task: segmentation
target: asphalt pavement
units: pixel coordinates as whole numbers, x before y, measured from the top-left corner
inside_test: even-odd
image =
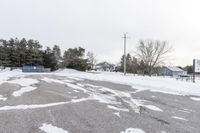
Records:
[[[25,92],[19,96],[13,96],[13,93],[24,87],[19,84],[6,82],[0,85],[0,94],[7,99],[5,100],[0,100],[0,133],[46,133],[47,131],[41,129],[42,125],[45,124],[61,129],[69,133],[126,133],[125,131],[130,128],[135,129],[139,129],[146,133],[200,133],[200,101],[195,101],[189,98],[191,96],[180,96],[157,92],[143,91],[138,91],[130,86],[108,82],[100,81],[95,81],[63,76],[36,74],[38,75],[28,75],[21,77],[11,77],[10,81],[19,79],[20,78],[24,78],[35,79],[39,81],[38,83],[29,85],[37,88],[34,90]]]

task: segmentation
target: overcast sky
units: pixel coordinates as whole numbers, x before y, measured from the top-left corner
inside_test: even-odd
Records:
[[[22,38],[22,37],[35,39],[40,41],[43,46],[52,46],[55,44],[59,44],[63,51],[67,48],[81,46],[90,51],[92,51],[96,54],[99,61],[109,61],[113,63],[117,63],[123,53],[123,41],[122,37],[124,32],[128,32],[130,37],[127,43],[128,52],[134,52],[139,39],[149,39],[166,40],[169,44],[173,46],[173,51],[167,65],[181,65],[192,64],[192,58],[200,58],[200,19],[199,15],[200,11],[200,0],[0,0],[1,4],[0,5],[0,38],[7,39],[14,37]]]

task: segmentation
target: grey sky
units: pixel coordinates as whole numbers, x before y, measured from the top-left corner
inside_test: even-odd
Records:
[[[0,25],[0,32],[1,30],[0,38],[8,39],[12,37],[17,37],[21,38],[23,37],[36,39],[46,46],[52,46],[55,44],[61,45],[62,50],[72,47],[81,46],[90,51],[93,51],[97,56],[99,61],[107,60],[113,63],[117,63],[123,53],[123,42],[122,37],[124,32],[129,32],[130,39],[128,41],[128,51],[131,52],[135,50],[135,47],[139,39],[152,39],[165,40],[169,42],[169,44],[173,46],[174,50],[171,55],[169,65],[180,65],[191,64],[193,58],[200,58],[200,42],[199,38],[200,34],[200,20],[199,16],[200,10],[199,6],[200,2],[199,0],[0,0],[0,14],[1,18]]]

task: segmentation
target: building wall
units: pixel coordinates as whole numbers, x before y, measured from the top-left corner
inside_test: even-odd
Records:
[[[23,66],[22,69],[23,72],[44,72],[44,66]]]
[[[177,77],[181,75],[185,75],[188,73],[185,71],[172,71],[169,69],[165,67],[163,68],[161,68],[160,72],[159,70],[159,75],[162,76],[168,76]]]
[[[161,68],[160,72],[159,70],[159,75],[162,76],[172,76],[172,72],[168,69],[165,67],[163,68]]]

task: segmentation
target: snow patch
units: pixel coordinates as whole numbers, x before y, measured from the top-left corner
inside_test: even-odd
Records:
[[[39,129],[47,133],[69,133],[69,132],[61,128],[59,128],[50,124],[43,123],[41,127]]]
[[[200,101],[200,98],[195,97],[191,97],[189,98],[195,101]]]
[[[114,96],[110,96],[102,94],[101,94],[95,93],[97,94],[93,94],[89,97],[91,97],[91,99],[99,101],[100,103],[111,104],[122,104],[119,102],[117,102],[115,97]]]
[[[142,102],[138,100],[134,99],[130,98],[132,99],[126,100],[123,101],[129,104],[129,105],[135,113],[139,113],[140,114],[141,113],[140,110],[141,112],[140,107],[142,106]]]
[[[120,117],[120,112],[114,112],[116,113],[112,113],[115,115],[119,117]]]
[[[172,117],[172,118],[185,121],[189,121],[186,119],[181,117],[173,116]]]
[[[146,133],[142,130],[137,128],[130,128],[126,129],[127,130],[120,132],[123,133]]]
[[[73,72],[72,70],[63,70],[63,73],[62,71],[56,72],[53,74],[63,76],[80,78],[85,79],[100,81],[106,81],[121,84],[129,85],[133,87],[133,88],[141,91],[144,90],[151,90],[151,91],[164,93],[178,95],[191,95],[200,96],[200,83],[198,82],[194,84],[195,83],[189,82],[178,81],[174,78],[162,77],[156,77],[140,76],[131,74],[127,74],[127,76],[123,76],[123,74],[122,73],[106,72],[99,72],[99,74],[97,74],[86,72],[81,72],[77,71]]]
[[[18,85],[25,86],[29,86],[34,84],[39,83],[39,81],[35,79],[29,78],[19,78],[21,79],[10,80],[12,81],[7,81],[7,83],[20,84]]]
[[[192,113],[186,110],[178,110],[178,111],[186,113]]]
[[[34,90],[38,88],[36,87],[30,86],[37,83],[39,82],[39,81],[35,79],[29,78],[21,78],[19,79],[12,80],[10,81],[6,81],[9,83],[18,84],[22,86],[23,86],[20,90],[14,91],[12,95],[16,97],[23,95],[23,93],[29,92]]]
[[[74,84],[69,83],[65,83],[67,86],[72,88],[75,89],[81,90],[85,93],[88,91],[82,87],[79,86]]]
[[[153,105],[142,105],[145,107],[149,109],[154,111],[158,111],[163,112],[163,110]]]
[[[86,86],[94,88],[97,88],[101,86],[98,86],[90,84],[86,84]]]
[[[107,105],[108,108],[115,110],[121,112],[119,111],[129,112],[129,110],[128,109],[115,107],[116,106]]]
[[[1,95],[0,96],[0,100],[5,101],[7,100],[7,98]]]
[[[27,105],[23,105],[11,106],[6,106],[0,107],[0,111],[15,110],[21,110],[32,109],[43,108],[55,106],[67,104],[74,103],[82,102],[87,100],[91,100],[87,98],[82,98],[80,99],[72,99],[71,101],[63,102],[52,103],[44,104]]]
[[[68,77],[71,79],[79,81],[83,81],[83,79],[82,78],[72,77]]]
[[[78,93],[80,91],[76,90],[73,90],[73,91]]]
[[[71,80],[68,80],[66,79],[62,81],[67,82],[71,83],[75,81]]]
[[[62,84],[68,85],[67,86],[77,90],[78,89],[79,90],[83,90],[81,91],[86,92],[88,91],[83,88],[84,87],[79,87],[82,85],[80,84],[76,85],[69,82],[66,82],[55,79],[53,79],[45,77],[46,78],[41,79],[44,81],[48,83],[54,83],[52,82]]]
[[[29,92],[34,90],[38,88],[37,87],[27,86],[28,87],[24,87],[17,91],[13,92],[13,94],[12,95],[16,97],[23,95],[23,93]]]
[[[65,82],[55,79],[51,79],[51,78],[44,77],[43,79],[40,79],[48,83],[54,83],[65,84]]]

